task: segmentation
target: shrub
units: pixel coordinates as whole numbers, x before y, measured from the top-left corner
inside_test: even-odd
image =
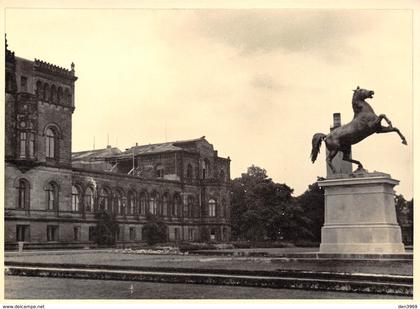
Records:
[[[97,222],[95,232],[96,243],[100,246],[111,246],[115,245],[115,236],[119,226],[114,217],[111,213],[105,210],[100,210],[95,216]]]
[[[149,245],[153,245],[159,243],[166,242],[167,240],[167,227],[165,223],[161,220],[155,216],[149,215],[145,218],[149,221],[143,226],[142,232],[143,238],[146,242]]]

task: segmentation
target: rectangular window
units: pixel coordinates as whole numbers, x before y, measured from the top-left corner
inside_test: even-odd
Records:
[[[29,133],[28,135],[29,139],[29,143],[28,147],[29,153],[29,157],[32,158],[34,157],[34,150],[35,140],[34,135],[33,133]]]
[[[117,241],[121,241],[122,240],[123,232],[124,234],[123,227],[118,227],[118,229],[116,231],[116,239]]]
[[[216,240],[216,232],[213,228],[210,233],[210,240]]]
[[[79,226],[75,226],[74,229],[74,241],[80,241],[81,239],[81,227]]]
[[[180,240],[180,232],[179,228],[175,228],[174,231],[175,235],[175,239],[176,241]]]
[[[130,241],[132,241],[136,240],[136,229],[134,227],[130,227],[129,232],[129,237]]]
[[[89,233],[88,237],[89,241],[95,241],[96,237],[96,230],[95,226],[89,226]]]
[[[27,77],[23,76],[21,76],[21,85],[20,83],[21,92],[25,92],[29,91],[27,89]]]
[[[47,228],[47,241],[58,241],[58,226],[56,225],[48,225]]]
[[[192,241],[193,241],[195,237],[194,236],[195,232],[194,234],[194,230],[195,229],[191,228],[189,230],[189,240]]]
[[[19,136],[20,142],[20,156],[21,158],[25,158],[26,156],[26,149],[27,137],[27,133],[25,132],[20,132]]]
[[[16,241],[30,241],[30,226],[28,225],[16,225]]]

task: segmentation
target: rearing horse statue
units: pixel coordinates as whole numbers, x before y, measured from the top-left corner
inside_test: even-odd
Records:
[[[406,139],[401,133],[398,128],[392,126],[391,121],[383,114],[377,116],[371,106],[364,100],[368,98],[373,98],[374,91],[370,90],[362,89],[358,87],[353,92],[352,105],[354,113],[354,117],[351,122],[335,129],[327,135],[321,133],[317,133],[313,136],[311,157],[312,163],[314,163],[320,150],[321,144],[324,140],[329,153],[326,160],[328,165],[334,173],[336,172],[332,162],[338,151],[343,152],[343,160],[357,164],[359,170],[363,168],[362,164],[358,161],[350,158],[350,153],[351,145],[356,144],[374,133],[383,133],[396,132],[400,137],[403,144],[407,145]],[[387,127],[380,125],[383,119],[388,123]]]

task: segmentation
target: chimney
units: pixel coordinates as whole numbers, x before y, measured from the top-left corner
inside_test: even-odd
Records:
[[[333,128],[336,128],[341,126],[341,114],[339,113],[334,113],[333,116]]]

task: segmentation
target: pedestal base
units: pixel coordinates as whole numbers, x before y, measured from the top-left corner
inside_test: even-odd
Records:
[[[396,254],[405,252],[401,236],[401,230],[397,222],[396,217],[393,187],[399,183],[387,174],[377,173],[368,173],[351,178],[335,178],[321,181],[317,183],[325,189],[325,222],[321,232],[321,238],[320,253],[372,253],[379,254],[392,253]]]

